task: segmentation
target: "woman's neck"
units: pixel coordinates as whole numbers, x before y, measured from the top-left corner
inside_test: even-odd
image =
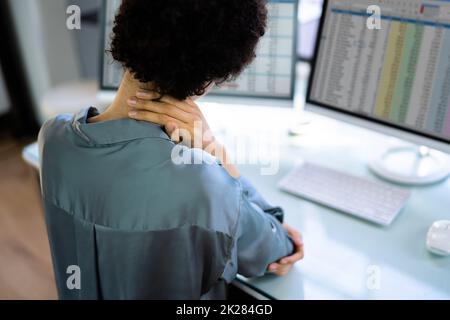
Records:
[[[133,78],[132,74],[128,71],[126,71],[121,82],[120,86],[114,99],[110,106],[102,113],[100,115],[90,118],[88,121],[92,123],[112,120],[116,120],[128,118],[128,113],[130,110],[127,100],[135,96],[137,91],[140,89],[145,89],[150,90],[154,87],[150,84],[144,84]]]

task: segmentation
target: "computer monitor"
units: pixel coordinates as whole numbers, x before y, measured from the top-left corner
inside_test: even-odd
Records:
[[[296,44],[297,12],[298,0],[268,0],[269,19],[267,32],[260,42],[257,49],[257,56],[254,62],[234,81],[222,84],[218,87],[214,88],[208,96],[207,101],[223,101],[243,103],[259,103],[284,106],[292,106],[294,96],[295,84]],[[122,67],[113,61],[107,50],[110,46],[110,40],[115,14],[122,0],[104,0],[103,5],[102,31],[101,74],[100,86],[103,93],[108,95],[114,94],[120,84],[123,73]]]
[[[327,0],[324,4],[320,27],[307,97],[307,108],[340,119],[348,121],[414,142],[450,153],[450,1],[402,0]],[[394,181],[406,183],[432,182],[447,176],[449,169],[449,159],[443,156],[431,158],[435,166],[429,173],[402,174],[388,167],[389,153],[385,153],[378,161],[373,162],[372,167],[376,173]],[[378,5],[381,15],[374,11],[368,11],[369,6]],[[397,155],[404,153],[405,149],[397,149]],[[413,159],[411,165],[417,165]],[[403,163],[407,166],[406,158]]]

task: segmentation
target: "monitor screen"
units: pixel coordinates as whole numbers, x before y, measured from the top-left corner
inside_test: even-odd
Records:
[[[269,18],[267,32],[258,45],[256,59],[235,81],[224,83],[213,89],[212,94],[255,97],[261,97],[293,99],[295,85],[296,41],[297,11],[297,0],[269,0],[268,4]],[[105,0],[103,24],[103,42],[101,58],[101,85],[102,89],[116,90],[120,84],[123,72],[122,67],[114,61],[107,51],[110,46],[111,35],[115,14],[122,0]]]
[[[325,6],[308,96],[308,102],[327,108],[374,121],[445,142],[450,142],[450,1],[429,0],[327,0]],[[378,17],[367,13],[367,8],[371,5],[377,5],[381,13]]]

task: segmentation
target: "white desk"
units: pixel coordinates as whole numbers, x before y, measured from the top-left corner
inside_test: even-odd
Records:
[[[389,228],[383,228],[281,192],[276,187],[277,182],[291,169],[300,157],[372,179],[377,179],[366,168],[367,159],[390,143],[390,139],[369,131],[310,114],[295,114],[292,110],[282,109],[213,105],[207,104],[202,107],[211,126],[233,152],[233,136],[241,136],[240,141],[254,141],[255,137],[262,137],[263,142],[271,142],[271,155],[279,153],[279,172],[274,175],[264,176],[260,174],[261,165],[239,165],[241,172],[251,180],[269,201],[284,208],[286,212],[286,222],[303,232],[306,254],[305,259],[296,265],[288,276],[280,278],[272,276],[249,280],[241,278],[248,286],[277,299],[450,299],[450,258],[431,255],[425,248],[425,238],[428,227],[436,220],[450,219],[450,180],[433,186],[413,189],[412,195],[405,209]],[[302,136],[290,139],[286,132],[292,122],[301,118],[312,123],[304,126]],[[36,148],[29,148],[27,159],[37,160]],[[269,154],[260,158],[263,162],[269,158]],[[264,128],[269,128],[269,136]]]
[[[450,257],[439,257],[427,252],[425,245],[425,239],[428,228],[435,220],[450,219],[450,180],[436,185],[413,189],[411,198],[406,207],[389,228],[383,228],[281,192],[275,187],[281,178],[291,170],[297,160],[302,158],[371,179],[378,179],[366,168],[367,160],[388,145],[400,142],[370,131],[310,114],[296,115],[312,122],[303,129],[304,134],[297,138],[290,138],[284,133],[293,116],[290,110],[272,110],[268,109],[239,111],[217,106],[217,111],[204,109],[206,114],[211,113],[216,128],[227,127],[227,131],[242,127],[244,123],[248,123],[258,115],[258,124],[250,124],[256,128],[270,127],[279,138],[280,170],[275,176],[262,176],[258,165],[239,165],[242,173],[249,178],[269,201],[284,208],[286,212],[286,222],[300,230],[304,236],[306,256],[285,278],[270,276],[250,280],[242,279],[248,285],[276,299],[450,299]]]

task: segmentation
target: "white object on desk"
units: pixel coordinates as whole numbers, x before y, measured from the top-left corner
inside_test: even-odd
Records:
[[[302,162],[289,174],[280,182],[279,186],[282,190],[324,205],[385,226],[390,225],[395,218],[404,206],[410,194],[408,190],[394,187],[384,183],[376,182],[361,178],[338,171],[313,164]]]
[[[446,220],[440,220],[442,221],[437,221],[433,223],[428,232],[426,241],[427,249],[436,254],[445,256],[450,254],[450,221]]]
[[[405,146],[391,148],[380,154],[372,160],[369,164],[370,169],[379,176],[390,181],[410,185],[424,185],[438,182],[448,177],[450,173],[450,156],[436,150],[432,150],[424,146],[413,146],[407,145]]]
[[[38,145],[36,142],[25,147],[22,153],[22,157],[26,163],[27,163],[34,168],[38,170],[39,170],[39,156]]]

